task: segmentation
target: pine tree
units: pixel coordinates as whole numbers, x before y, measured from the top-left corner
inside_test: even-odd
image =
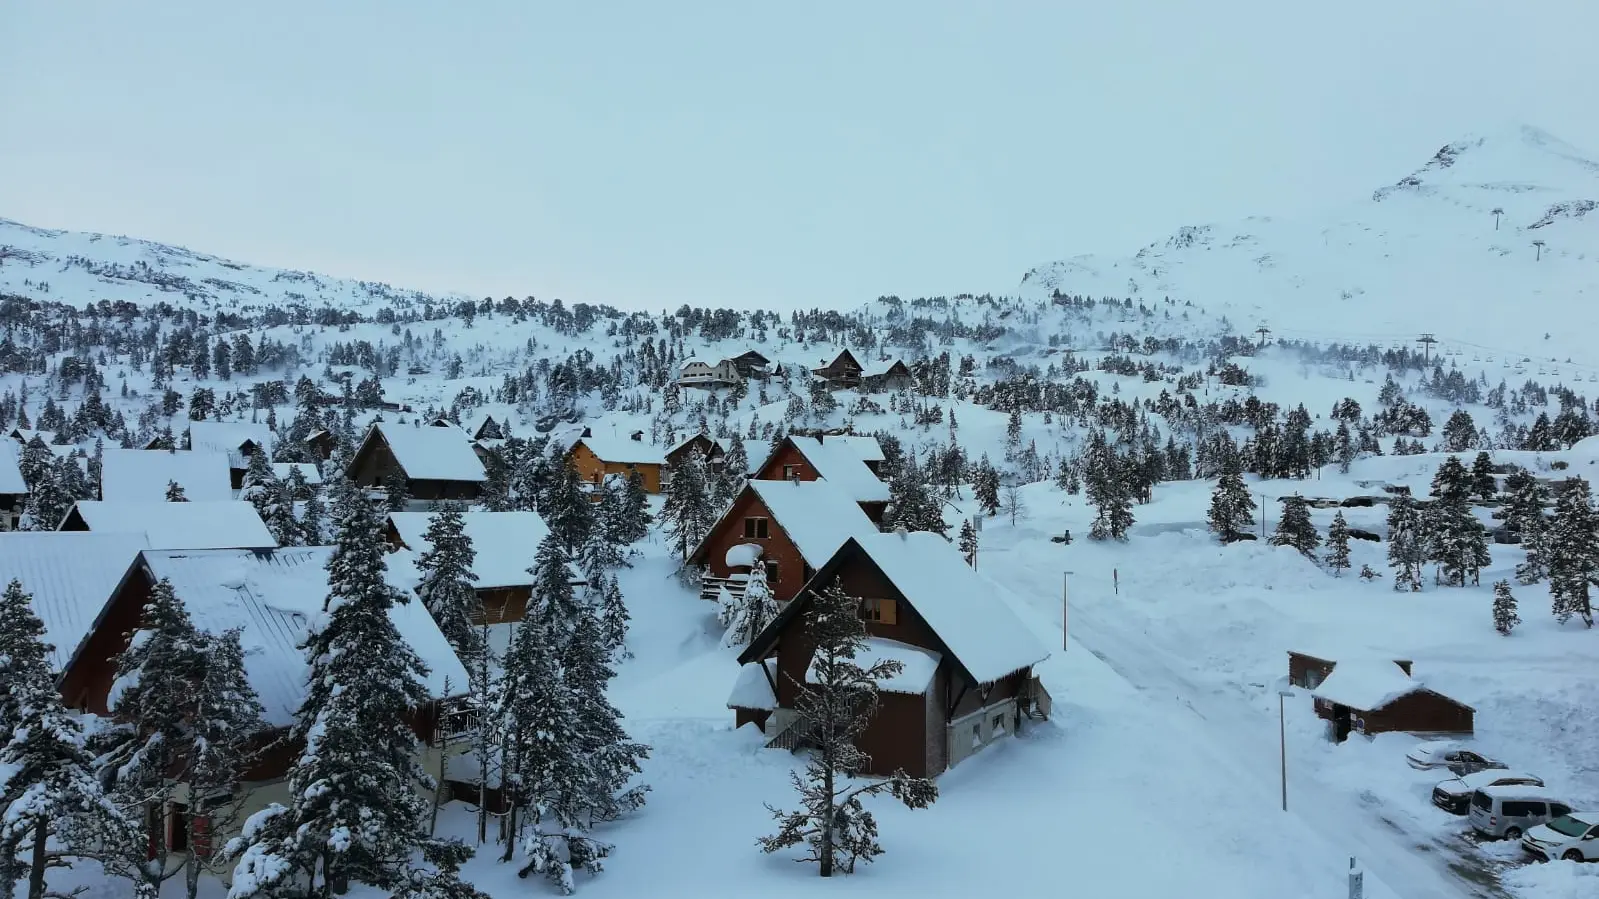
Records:
[[[405,864],[420,843],[430,807],[420,790],[430,781],[416,759],[417,740],[409,724],[409,712],[429,699],[421,681],[428,669],[399,634],[389,614],[399,596],[386,584],[382,519],[360,489],[340,473],[332,480],[334,551],[327,562],[329,590],[323,616],[305,640],[309,686],[290,735],[304,747],[289,776],[290,807],[275,806],[256,816],[246,831],[232,893],[233,897],[272,896],[290,879],[304,878],[304,895],[326,899],[346,880],[392,889],[401,882]]]
[[[529,602],[529,614],[535,616],[542,622],[548,638],[558,640],[556,650],[561,652],[575,627],[581,605],[573,589],[566,557],[553,532],[538,545],[533,566],[528,570],[533,580]]]
[[[183,486],[175,480],[169,480],[164,497],[166,502],[188,502]]]
[[[1472,492],[1483,501],[1491,501],[1498,495],[1498,489],[1492,460],[1488,452],[1478,452],[1474,459],[1471,471]]]
[[[1234,470],[1222,474],[1214,491],[1208,515],[1210,529],[1224,543],[1235,542],[1252,531],[1254,520],[1252,513],[1256,505],[1240,474]]]
[[[981,459],[973,476],[973,484],[974,498],[982,514],[992,517],[998,513],[1000,502],[999,492],[1000,486],[999,474],[985,454]]]
[[[1314,561],[1315,553],[1321,542],[1317,531],[1309,515],[1309,508],[1304,498],[1296,494],[1284,498],[1282,513],[1277,526],[1269,541],[1273,546],[1290,546],[1298,550],[1301,554]]]
[[[403,884],[390,899],[494,899],[490,895],[478,889],[471,883],[461,879],[460,867],[475,854],[471,848],[455,840],[431,840],[423,848],[423,856],[432,868],[412,868],[407,874]]]
[[[600,618],[606,646],[617,660],[630,658],[631,654],[626,647],[626,640],[630,616],[617,578],[612,577],[607,580],[601,593]]]
[[[416,592],[463,663],[470,671],[481,654],[488,650],[480,641],[480,633],[473,619],[483,620],[485,611],[473,585],[479,579],[472,569],[477,555],[471,538],[466,532],[463,512],[454,504],[447,504],[430,518],[423,540],[428,546],[415,563],[420,577]]]
[[[1399,494],[1392,501],[1387,521],[1389,540],[1388,556],[1390,567],[1394,569],[1394,589],[1398,591],[1408,589],[1413,592],[1421,591],[1421,567],[1426,558],[1426,553],[1420,515],[1414,503],[1408,495]]]
[[[895,470],[890,483],[890,500],[885,510],[883,522],[885,529],[903,528],[908,531],[927,531],[947,536],[948,526],[943,517],[942,504],[931,489],[913,455],[907,453]]]
[[[257,451],[250,456],[249,465],[241,483],[240,499],[247,500],[255,506],[257,512],[264,521],[269,517],[269,508],[279,500],[279,483],[267,455],[264,451]]]
[[[666,530],[678,546],[684,560],[701,541],[714,523],[715,515],[708,489],[703,455],[696,449],[690,452],[689,458],[676,468],[666,489],[662,512]]]
[[[167,579],[156,582],[143,608],[139,625],[126,649],[117,659],[110,708],[117,723],[100,739],[102,781],[111,787],[113,797],[132,819],[147,807],[166,809],[177,797],[178,783],[169,777],[189,741],[193,688],[203,677],[206,659],[205,643]],[[168,851],[165,822],[159,818],[148,827],[147,839],[153,856],[140,870],[153,889],[182,869],[166,869]]]
[[[49,659],[55,648],[43,642],[44,626],[32,610],[32,597],[13,579],[0,602],[0,643],[8,652],[0,661],[7,675],[0,683],[0,707],[7,719],[6,741],[0,748],[0,883],[9,893],[17,876],[27,873],[27,899],[39,899],[68,893],[49,890],[47,871],[79,856],[98,856],[115,872],[123,866],[116,862],[142,852],[138,830],[104,794],[91,769],[94,762],[85,748],[80,722],[63,707]],[[135,882],[134,895],[141,898],[154,896],[142,878]]]
[[[258,736],[263,730],[263,710],[245,672],[240,630],[234,629],[204,640],[204,674],[195,686],[190,702],[189,737],[184,753],[188,791],[191,799],[186,811],[189,834],[199,834],[198,819],[204,819],[208,833],[230,830],[229,813],[232,791],[256,753]],[[188,899],[197,897],[201,868],[210,869],[212,859],[194,850],[193,837],[185,868]]]
[[[1324,563],[1337,576],[1341,576],[1341,571],[1351,568],[1349,539],[1350,535],[1346,520],[1341,510],[1336,513],[1328,533]]]
[[[1554,513],[1547,535],[1547,558],[1553,614],[1562,625],[1573,616],[1579,617],[1588,628],[1593,626],[1590,586],[1599,582],[1599,515],[1593,508],[1590,486],[1584,478],[1574,477],[1564,482],[1558,491]]]
[[[22,529],[34,531],[54,531],[75,505],[76,499],[63,481],[61,462],[76,469],[76,461],[63,457],[57,459],[40,473],[25,502],[20,525]]]
[[[648,535],[653,518],[648,509],[648,498],[643,486],[642,476],[634,470],[623,484],[615,502],[610,507],[605,529],[609,539],[623,546],[630,546]]]
[[[722,459],[722,465],[717,479],[716,504],[717,509],[725,508],[737,495],[749,477],[749,461],[743,440],[735,434],[728,438],[729,446]]]
[[[1541,533],[1545,524],[1544,509],[1550,502],[1549,489],[1526,469],[1518,466],[1507,473],[1505,485],[1508,498],[1505,511],[1505,523],[1510,532],[1520,537],[1525,544],[1530,536]]]
[[[1442,582],[1457,586],[1464,586],[1468,577],[1475,583],[1481,569],[1491,563],[1486,530],[1472,512],[1470,500],[1473,488],[1471,475],[1455,456],[1449,456],[1440,467],[1433,481],[1434,502],[1429,506],[1425,520],[1430,558],[1438,563]]]
[[[757,563],[752,567],[742,595],[728,594],[718,616],[725,629],[722,645],[732,648],[744,647],[750,644],[778,614],[779,608],[768,584],[764,565]]]
[[[836,868],[851,874],[858,861],[870,862],[884,851],[877,841],[877,824],[862,799],[887,792],[912,809],[925,808],[936,800],[939,791],[933,782],[898,771],[887,779],[855,782],[868,760],[856,743],[869,725],[878,705],[878,682],[897,675],[903,667],[898,661],[882,660],[864,668],[856,659],[864,652],[867,634],[859,615],[861,599],[848,595],[836,584],[812,596],[805,624],[816,647],[807,684],[795,684],[799,692],[796,705],[799,721],[813,747],[803,775],[790,774],[802,808],[788,812],[767,806],[780,826],[777,833],[759,840],[763,852],[771,853],[803,844],[808,850],[802,861],[817,862],[821,876],[830,877]]]
[[[571,694],[577,755],[585,761],[587,780],[578,790],[551,803],[563,825],[590,829],[594,823],[612,821],[644,804],[648,786],[631,784],[641,770],[640,762],[648,756],[649,747],[632,741],[621,725],[622,714],[606,698],[607,687],[615,674],[608,661],[611,656],[600,620],[591,607],[583,607],[562,660],[562,680]]]
[[[958,548],[963,558],[969,566],[975,568],[979,546],[978,536],[970,518],[963,521],[958,540]]]
[[[318,546],[325,545],[327,537],[326,512],[320,491],[313,490],[304,502],[303,511],[300,517],[301,543],[308,546]]]
[[[1509,635],[1520,622],[1517,612],[1517,603],[1507,580],[1500,580],[1494,584],[1494,596],[1492,610],[1495,629],[1502,635]]]
[[[404,472],[396,466],[387,473],[383,479],[384,500],[385,508],[390,511],[407,511],[410,502],[409,483]]]
[[[1122,470],[1122,462],[1107,442],[1103,432],[1096,430],[1090,436],[1084,460],[1086,493],[1089,501],[1096,509],[1096,515],[1090,530],[1090,538],[1096,540],[1114,539],[1124,540],[1134,521],[1131,509],[1131,495]]]
[[[552,456],[548,462],[547,487],[539,498],[538,508],[563,551],[570,555],[579,551],[595,524],[593,504],[583,488],[575,467],[566,458]]]

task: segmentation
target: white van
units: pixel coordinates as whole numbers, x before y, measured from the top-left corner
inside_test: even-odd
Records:
[[[1519,840],[1528,829],[1570,813],[1571,806],[1542,788],[1524,785],[1502,785],[1479,788],[1472,796],[1469,814],[1470,822],[1474,830],[1491,838]]]

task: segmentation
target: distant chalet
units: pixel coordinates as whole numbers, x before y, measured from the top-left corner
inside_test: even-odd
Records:
[[[882,464],[883,452],[874,437],[848,435],[811,437],[790,435],[785,438],[752,475],[753,480],[826,481],[833,484],[857,502],[873,522],[881,521],[890,498],[889,486],[876,474]]]
[[[596,486],[602,484],[607,475],[616,475],[626,478],[635,472],[639,473],[645,493],[661,493],[666,456],[660,448],[643,442],[641,433],[628,438],[601,435],[596,436],[587,428],[583,436],[576,441],[567,457],[584,483]]]
[[[426,508],[442,501],[472,502],[480,496],[486,477],[485,469],[465,431],[458,428],[419,427],[380,422],[370,427],[347,467],[348,476],[360,487],[381,489],[396,472],[404,478],[409,497]]]

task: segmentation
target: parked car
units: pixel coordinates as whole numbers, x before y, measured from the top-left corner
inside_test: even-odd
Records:
[[[1507,765],[1476,752],[1463,748],[1456,741],[1432,741],[1419,744],[1407,753],[1407,761],[1411,767],[1422,770],[1447,769],[1457,777],[1488,769],[1507,769]]]
[[[1527,830],[1570,813],[1571,806],[1540,787],[1517,785],[1481,787],[1473,794],[1469,814],[1471,826],[1477,832],[1491,838],[1519,840]]]
[[[1449,813],[1463,816],[1468,813],[1472,796],[1480,788],[1493,786],[1521,785],[1542,787],[1545,783],[1536,776],[1522,772],[1496,769],[1490,769],[1443,781],[1434,787],[1432,794],[1433,804]]]
[[[1573,812],[1527,830],[1520,844],[1525,852],[1543,860],[1562,859],[1573,861],[1599,861],[1599,811]]]

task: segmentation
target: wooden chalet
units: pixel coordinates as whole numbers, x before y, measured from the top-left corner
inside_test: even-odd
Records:
[[[832,387],[851,388],[859,385],[861,378],[863,367],[848,349],[840,351],[832,361],[822,366],[812,369],[813,373],[829,382]]]
[[[1329,722],[1333,739],[1341,743],[1352,733],[1371,735],[1389,732],[1401,732],[1430,736],[1471,735],[1474,729],[1474,710],[1468,705],[1427,687],[1407,672],[1408,665],[1380,658],[1341,660],[1312,693],[1317,715]]]
[[[31,531],[0,534],[0,584],[18,580],[33,598],[32,607],[44,626],[43,641],[51,646],[50,663],[53,671],[59,674],[90,631],[106,602],[112,596],[141,552],[149,547],[142,533],[65,533],[57,531]]]
[[[881,464],[881,451],[874,438],[858,438],[788,435],[751,476],[753,480],[827,481],[837,486],[857,502],[872,521],[881,521],[890,497],[889,485],[881,480],[863,455],[870,453],[866,440]]]
[[[313,457],[321,461],[325,461],[330,458],[337,442],[335,436],[329,431],[325,429],[319,429],[310,433],[304,440],[305,445]]]
[[[722,589],[741,596],[751,568],[761,564],[775,599],[784,603],[796,596],[812,575],[849,537],[876,533],[876,527],[850,496],[828,481],[749,481],[697,547],[688,552],[685,564],[702,568],[701,598],[717,600]]]
[[[229,463],[231,488],[237,490],[241,488],[252,457],[258,452],[270,452],[271,430],[265,423],[202,421],[191,421],[188,427],[188,448],[192,450],[227,455]]]
[[[703,433],[698,433],[679,442],[665,453],[665,463],[669,474],[672,469],[686,463],[696,449],[702,454],[707,466],[713,470],[720,470],[726,450],[721,442],[714,439]]]
[[[860,389],[871,392],[887,392],[910,388],[913,383],[913,376],[907,365],[899,359],[891,359],[864,366],[860,378]]]
[[[533,585],[531,570],[535,564],[537,549],[549,532],[547,524],[535,511],[500,512],[472,511],[463,514],[464,532],[471,539],[475,555],[471,569],[477,580],[472,582],[481,605],[471,615],[474,624],[495,625],[524,620]],[[433,548],[426,535],[433,516],[426,512],[394,512],[389,515],[386,537],[396,555],[390,557],[390,568],[394,578],[412,589],[416,588],[415,561]],[[586,584],[584,577],[569,565],[570,584],[577,586]]]
[[[666,463],[665,454],[657,447],[643,442],[641,431],[627,438],[608,436],[594,436],[586,428],[584,435],[577,440],[567,455],[582,481],[591,485],[600,485],[608,474],[628,477],[635,471],[639,473],[645,492],[655,494],[661,492],[663,481],[663,468]]]
[[[465,431],[455,428],[416,427],[379,421],[369,428],[359,448],[349,462],[347,474],[358,486],[380,489],[396,471],[405,479],[408,493],[412,500],[426,506],[442,501],[472,501],[480,495],[487,474]]]
[[[679,386],[712,389],[731,386],[741,382],[743,378],[733,360],[725,359],[714,362],[705,359],[691,358],[681,363],[678,381]]]
[[[1288,650],[1288,677],[1291,685],[1305,689],[1313,690],[1321,684],[1333,670],[1337,663],[1334,655],[1353,655],[1349,653],[1333,652],[1326,649],[1319,648],[1314,652]],[[1396,659],[1392,661],[1407,675],[1411,674],[1413,662],[1407,659]]]
[[[860,611],[868,636],[866,651],[857,661],[865,667],[886,659],[902,663],[901,673],[879,685],[879,708],[857,745],[870,758],[866,773],[885,776],[901,769],[914,776],[933,777],[1020,728],[1025,717],[1048,717],[1052,701],[1032,670],[1050,654],[1010,608],[1007,592],[966,565],[953,545],[937,534],[894,532],[851,537],[810,578],[802,591],[739,657],[740,664],[757,669],[741,676],[730,702],[744,721],[759,722],[764,710],[768,746],[794,749],[807,745],[806,725],[795,712],[802,684],[808,682],[815,646],[805,618],[815,593],[835,584],[861,600]]]
[[[730,359],[739,375],[745,378],[763,379],[769,376],[771,360],[753,349],[747,349],[746,351]]]
[[[250,815],[274,802],[289,803],[286,775],[302,747],[284,738],[305,696],[306,663],[300,645],[329,594],[326,565],[333,547],[295,547],[269,550],[144,551],[127,566],[67,662],[58,685],[67,706],[102,717],[109,716],[109,695],[115,676],[115,661],[141,624],[142,612],[156,581],[167,578],[199,629],[217,633],[236,627],[243,630],[245,674],[263,706],[266,730],[259,739],[262,749],[231,794],[228,818],[238,827]],[[418,760],[430,771],[439,771],[445,757],[468,749],[454,701],[463,694],[468,673],[420,601],[393,604],[389,614],[397,630],[430,669],[422,681],[430,702],[412,712],[410,724],[422,743]],[[181,806],[160,811],[172,845],[181,845],[191,837],[220,846],[232,833],[212,831],[209,820],[202,817],[194,834],[183,831],[189,819]]]

